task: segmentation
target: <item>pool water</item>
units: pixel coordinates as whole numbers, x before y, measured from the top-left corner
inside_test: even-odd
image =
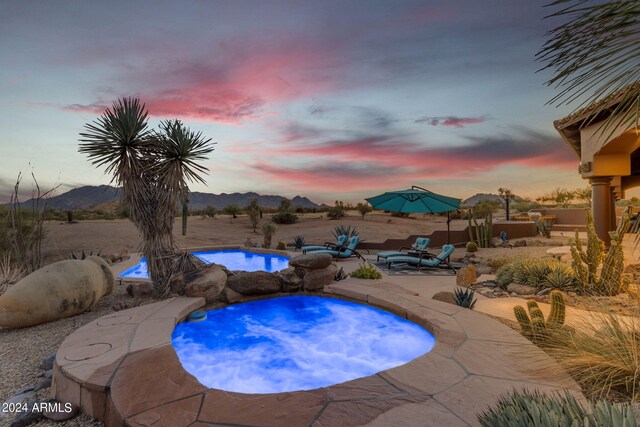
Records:
[[[193,254],[208,264],[214,263],[223,265],[230,270],[257,271],[262,271],[273,272],[288,268],[289,257],[273,254],[257,253],[241,250],[216,250],[210,251],[193,252]],[[150,278],[147,269],[146,259],[142,258],[139,264],[124,271],[117,277],[143,279]]]
[[[320,388],[366,376],[404,364],[430,351],[435,344],[434,336],[418,325],[385,311],[373,307],[337,299],[309,296],[288,296],[233,305],[208,312],[206,321],[179,323],[173,332],[172,343],[184,368],[207,387],[242,393],[276,393]]]

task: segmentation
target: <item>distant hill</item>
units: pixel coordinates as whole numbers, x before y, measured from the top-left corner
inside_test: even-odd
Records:
[[[496,201],[503,205],[504,205],[504,200],[501,196],[497,194],[485,193],[479,193],[466,199],[461,202],[461,207],[465,207],[468,208],[472,207],[478,203],[485,200],[489,200]],[[522,198],[518,196],[513,196],[510,202],[517,202],[522,200]]]
[[[120,196],[120,189],[105,185],[99,186],[85,186],[73,189],[65,193],[47,199],[47,207],[63,211],[90,208],[110,202],[118,201]],[[252,199],[256,198],[259,206],[277,208],[285,197],[276,195],[262,195],[252,192],[245,193],[217,194],[198,192],[192,192],[189,199],[190,209],[202,209],[209,205],[221,209],[230,204],[234,204],[240,207],[248,206]],[[303,196],[295,196],[290,202],[293,207],[316,208],[320,206]],[[23,207],[30,206],[30,200],[22,203]]]

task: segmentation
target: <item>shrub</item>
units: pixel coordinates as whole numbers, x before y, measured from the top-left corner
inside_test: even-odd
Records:
[[[501,286],[505,286],[512,282],[513,282],[513,274],[514,270],[513,263],[508,263],[498,268],[496,272],[496,283]]]
[[[297,235],[293,236],[293,244],[296,249],[302,249],[303,246],[305,246],[305,240],[304,236],[300,235]]]
[[[519,283],[524,283],[530,286],[537,287],[543,285],[548,274],[550,270],[549,264],[546,260],[542,259],[537,259],[527,265],[524,269],[524,277],[525,281]]]
[[[484,217],[490,214],[497,213],[498,209],[502,207],[502,205],[499,201],[495,200],[491,200],[487,199],[488,200],[482,200],[477,203],[473,206],[473,214],[477,217]]]
[[[546,238],[551,238],[551,231],[554,224],[555,224],[556,218],[555,216],[541,216],[539,217],[534,217],[534,221],[536,224],[539,235],[540,234]]]
[[[280,241],[277,244],[276,249],[279,250],[286,250],[286,244],[284,242]]]
[[[535,287],[547,286],[557,289],[561,289],[566,291],[575,289],[575,283],[574,276],[568,264],[549,258],[534,259],[528,258],[518,258],[498,268],[496,274],[496,281],[500,286],[504,286],[512,282],[529,285]]]
[[[332,220],[342,219],[345,215],[345,209],[341,207],[336,206],[329,209],[327,213],[327,217]]]
[[[231,204],[232,205],[228,205],[223,208],[223,213],[230,216],[230,222],[232,222],[232,219],[236,219],[238,214],[240,214],[241,210],[237,205]]]
[[[358,269],[351,273],[351,277],[363,279],[370,279],[377,280],[382,278],[382,274],[377,270],[375,266],[368,262],[363,262]]]
[[[565,391],[565,397],[559,394],[545,395],[537,391],[531,392],[523,389],[522,391],[514,391],[501,397],[495,407],[477,416],[482,427],[510,427],[514,426],[533,427],[567,427],[580,426],[593,427],[602,426],[610,427],[625,426],[636,427],[635,417],[630,405],[626,404],[613,404],[603,400],[598,401],[592,408],[585,408],[576,401],[569,391]]]
[[[278,212],[272,216],[272,221],[277,224],[292,224],[298,221],[299,217],[295,214],[290,212]]]
[[[497,270],[501,267],[511,262],[512,260],[511,258],[507,256],[502,256],[504,257],[500,257],[493,259],[489,260],[489,265],[495,270]]]
[[[472,253],[477,252],[478,250],[478,245],[474,242],[468,242],[466,245],[466,251]]]
[[[474,297],[474,291],[470,289],[456,288],[454,291],[454,296],[456,305],[466,308],[473,309],[477,300]]]
[[[5,256],[0,259],[0,296],[14,284],[27,274],[23,268],[12,263],[9,256]]]
[[[640,401],[640,318],[633,316],[620,316],[614,313],[605,313],[601,311],[590,311],[589,315],[577,317],[577,322],[572,323],[573,328],[551,336],[544,344],[546,350],[551,353],[563,368],[578,382],[589,397],[609,397],[623,394],[635,402]]]
[[[373,210],[371,206],[367,203],[358,203],[356,206],[356,207],[358,211],[362,216],[363,221],[365,216],[365,215]]]
[[[567,291],[569,290],[574,291],[576,290],[575,281],[575,277],[569,265],[555,260],[551,265],[548,273],[545,279],[544,284],[554,289],[559,289]]]

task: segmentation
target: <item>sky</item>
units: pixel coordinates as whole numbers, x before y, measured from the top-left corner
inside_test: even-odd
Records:
[[[479,192],[497,192],[498,187],[508,187],[517,195],[534,197],[559,187],[578,188],[588,185],[577,174],[578,159],[554,131],[553,122],[572,112],[572,106],[545,105],[558,91],[544,84],[551,76],[534,57],[545,41],[545,33],[560,22],[542,18],[552,12],[544,1],[530,0],[258,1],[0,1],[0,200],[6,201],[19,171],[26,175],[22,189],[30,189],[32,171],[43,188],[59,184],[58,194],[76,186],[108,184],[112,178],[92,165],[78,150],[79,133],[119,97],[134,96],[146,104],[154,128],[163,119],[180,118],[191,130],[200,131],[217,144],[205,165],[209,170],[205,185],[193,184],[190,190],[220,193],[255,191],[261,194],[304,195],[317,202],[357,201],[386,191],[418,185],[449,196],[465,198]]]

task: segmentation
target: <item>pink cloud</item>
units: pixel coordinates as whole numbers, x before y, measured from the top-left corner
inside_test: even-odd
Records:
[[[140,97],[147,105],[150,115],[164,117],[185,117],[214,122],[237,123],[244,119],[262,117],[269,104],[305,98],[333,90],[340,85],[338,55],[331,46],[322,46],[298,39],[269,45],[255,40],[239,39],[218,44],[209,55],[202,53],[202,60],[182,60],[177,54],[175,58],[168,58],[161,67],[149,63],[136,67],[122,67],[118,79],[136,90],[132,93],[114,94],[114,97],[131,95]],[[75,104],[62,107],[66,111],[96,112],[101,102]]]
[[[503,165],[515,164],[530,168],[551,167],[568,170],[575,168],[577,160],[558,138],[550,137],[528,130],[523,130],[519,137],[499,136],[488,138],[469,138],[468,145],[452,147],[430,147],[396,136],[377,136],[348,140],[333,140],[322,143],[287,145],[270,150],[275,158],[287,158],[289,164],[295,164],[295,159],[314,160],[311,164],[300,166],[288,166],[268,165],[261,161],[251,165],[258,177],[266,177],[318,190],[329,191],[338,188],[348,191],[371,188],[371,183],[391,177],[397,182],[410,182],[422,179],[482,176]]]

